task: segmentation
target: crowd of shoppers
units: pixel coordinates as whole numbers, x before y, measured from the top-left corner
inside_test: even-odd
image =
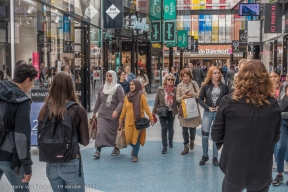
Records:
[[[140,146],[144,146],[146,139],[146,129],[137,129],[136,122],[144,118],[146,113],[152,126],[155,122],[155,115],[158,114],[161,127],[162,149],[162,154],[166,154],[169,148],[173,148],[174,126],[175,117],[178,116],[182,131],[184,148],[181,154],[187,154],[194,149],[196,129],[201,124],[203,156],[198,165],[204,165],[209,159],[208,150],[210,130],[213,142],[213,166],[219,166],[225,175],[222,185],[223,192],[258,191],[267,192],[271,183],[276,186],[283,182],[283,172],[285,172],[285,159],[287,162],[288,120],[288,82],[281,83],[280,73],[276,70],[269,74],[261,62],[253,60],[243,60],[235,79],[236,70],[233,64],[228,71],[214,66],[208,67],[206,75],[199,62],[195,68],[191,65],[181,71],[176,71],[173,66],[170,72],[163,77],[162,86],[158,87],[152,112],[150,112],[146,96],[147,92],[145,88],[149,83],[149,79],[142,68],[138,69],[136,78],[128,66],[116,72],[110,69],[105,75],[105,83],[99,88],[93,114],[97,119],[97,132],[95,142],[96,151],[94,157],[98,160],[104,147],[113,147],[112,156],[118,156],[120,152],[115,143],[118,127],[124,127],[126,143],[132,147],[131,155],[133,162],[138,162]],[[73,75],[68,67],[64,72],[52,71],[53,75],[49,77],[49,71],[42,65],[40,72],[40,79],[44,80],[50,77],[50,94],[46,99],[38,118],[38,126],[39,160],[46,162],[46,174],[52,187],[53,191],[65,191],[65,186],[75,184],[80,187],[78,191],[85,191],[85,185],[83,167],[78,143],[86,146],[89,142],[89,136],[87,114],[79,102],[75,90]],[[10,106],[13,115],[9,116],[8,127],[13,127],[5,137],[0,136],[0,176],[4,173],[12,185],[18,185],[29,191],[28,184],[32,174],[30,148],[30,99],[25,95],[31,90],[38,72],[33,66],[22,62],[15,67],[13,82],[3,80],[4,74],[0,72],[0,106]],[[189,118],[184,115],[187,109],[184,103],[190,99],[196,100],[195,109],[198,115]],[[275,164],[272,169],[277,169],[278,174],[272,182],[271,169],[273,162],[273,151],[275,158]],[[59,126],[71,128],[69,134],[59,129]],[[223,146],[220,161],[218,161],[218,150]],[[226,84],[222,82],[221,72],[225,73]],[[199,106],[205,108],[202,118]],[[53,159],[54,151],[59,150],[57,157]],[[6,110],[1,110],[0,119],[7,116],[1,114]],[[42,135],[50,129],[51,134]],[[59,190],[59,185],[63,185],[64,190]],[[67,144],[69,135],[73,139]],[[233,84],[233,91],[230,95],[230,88]],[[54,148],[48,148],[50,143]],[[248,153],[250,158],[244,158]],[[61,155],[64,149],[68,150]],[[57,135],[66,136],[62,138]],[[58,171],[60,166],[62,171]]]

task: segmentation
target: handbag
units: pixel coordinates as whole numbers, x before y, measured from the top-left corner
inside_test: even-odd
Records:
[[[125,134],[125,130],[123,126],[121,125],[120,125],[117,130],[117,134],[115,144],[116,148],[120,149],[125,148],[127,147]]]
[[[88,124],[89,132],[89,139],[91,139],[95,140],[97,132],[97,117],[93,117],[93,118],[89,120],[89,126]]]
[[[137,130],[142,130],[148,128],[150,125],[150,123],[149,119],[144,117],[145,118],[141,118],[135,121],[135,126]]]
[[[186,99],[183,99],[182,102],[183,117],[186,119],[189,119],[199,116],[198,109],[198,105],[195,98],[190,98]]]
[[[167,117],[168,109],[168,107],[166,106],[159,106],[157,109],[157,115],[160,117]]]

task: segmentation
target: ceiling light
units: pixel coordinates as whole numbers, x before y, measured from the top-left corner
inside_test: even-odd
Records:
[[[29,6],[29,10],[28,8],[27,13],[31,14],[34,10],[36,10],[34,6],[30,5]]]

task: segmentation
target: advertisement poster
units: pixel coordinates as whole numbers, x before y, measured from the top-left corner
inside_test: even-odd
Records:
[[[279,4],[264,4],[265,8],[264,6],[265,12],[264,10],[265,15],[264,24],[264,33],[282,33],[282,6],[279,2]],[[249,30],[248,28],[248,32],[249,34]],[[255,31],[254,32],[255,34]]]
[[[101,71],[99,70],[94,70],[93,73],[93,80],[100,80],[100,75]]]
[[[162,72],[162,79],[166,74],[170,73],[168,71],[164,70]]]
[[[37,140],[38,126],[38,116],[40,111],[44,104],[44,102],[33,102],[31,106],[30,118],[31,130],[31,145],[33,146],[37,146],[38,144]]]
[[[40,72],[40,68],[39,61],[40,63],[39,58],[39,52],[33,52],[32,55],[32,64],[36,69],[38,72],[38,73],[35,79],[39,79]]]
[[[160,70],[154,70],[154,80],[160,80]]]

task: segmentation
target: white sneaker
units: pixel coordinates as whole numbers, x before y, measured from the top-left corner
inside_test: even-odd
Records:
[[[275,161],[272,168],[273,171],[276,171],[277,169],[277,163]]]
[[[288,174],[288,162],[285,162],[284,169],[284,173]]]

